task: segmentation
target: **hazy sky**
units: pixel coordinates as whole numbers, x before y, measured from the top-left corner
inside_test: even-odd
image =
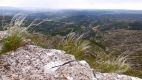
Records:
[[[52,9],[131,9],[142,10],[142,0],[0,0],[0,6],[9,6],[23,8],[28,8],[28,9],[30,8],[33,9],[31,8],[36,9],[45,8],[49,9],[47,8]]]

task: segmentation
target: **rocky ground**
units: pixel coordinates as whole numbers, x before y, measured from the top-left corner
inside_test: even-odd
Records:
[[[15,51],[13,51],[9,52],[5,55],[0,56],[0,60],[2,63],[0,66],[0,80],[142,80],[142,79],[137,78],[124,75],[121,75],[113,73],[102,73],[96,72],[90,68],[90,67],[86,61],[79,61],[75,60],[74,56],[67,54],[65,54],[65,52],[60,50],[50,49],[46,49],[42,48],[32,45],[26,45],[24,46],[19,48]]]

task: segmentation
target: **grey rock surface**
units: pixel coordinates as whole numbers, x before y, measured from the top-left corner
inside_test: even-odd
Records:
[[[137,78],[124,75],[105,73],[101,73],[93,72],[93,71],[90,67],[86,61],[79,61],[75,60],[74,56],[67,54],[66,55],[64,51],[53,49],[45,49],[32,45],[26,45],[24,46],[19,48],[15,51],[13,51],[9,52],[5,55],[0,56],[0,61],[4,64],[0,64],[0,80],[142,80],[142,79]]]
[[[122,75],[114,73],[95,73],[96,77],[97,80],[142,80],[142,79],[138,78],[125,75]]]
[[[13,51],[6,54],[8,55],[2,55],[0,58],[3,63],[0,67],[0,76],[1,80],[92,80],[94,79],[94,75],[91,69],[88,64],[84,61],[76,61],[74,57],[74,56],[67,54],[63,54],[66,52],[62,51],[53,49],[45,49],[35,46],[31,45],[27,45],[25,46],[20,48],[15,51]]]

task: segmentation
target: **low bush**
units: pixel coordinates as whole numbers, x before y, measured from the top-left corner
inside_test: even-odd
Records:
[[[84,55],[86,51],[86,50],[90,48],[90,44],[89,41],[85,40],[82,39],[83,35],[78,35],[74,33],[71,33],[69,34],[60,41],[62,42],[59,42],[59,46],[56,48],[66,51],[66,53],[74,55],[76,58],[76,59],[80,60],[81,58],[82,60]]]
[[[15,50],[21,46],[22,42],[27,36],[28,35],[27,28],[22,26],[24,21],[24,18],[23,17],[19,17],[17,18],[12,20],[10,24],[9,24],[5,27],[6,29],[7,34],[6,37],[1,40],[2,48],[1,49],[1,53],[0,51],[1,54],[5,53],[9,51]]]
[[[2,40],[2,48],[1,53],[4,53],[12,50],[16,50],[19,46],[20,48],[20,46],[22,42],[22,37],[18,35],[16,34],[18,33],[13,33],[9,36],[8,36]]]

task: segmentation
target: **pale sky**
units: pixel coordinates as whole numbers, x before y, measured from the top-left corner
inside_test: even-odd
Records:
[[[16,7],[20,8],[33,9],[39,9],[43,8],[52,9],[127,9],[142,10],[142,0],[0,0],[0,6],[5,6]]]

